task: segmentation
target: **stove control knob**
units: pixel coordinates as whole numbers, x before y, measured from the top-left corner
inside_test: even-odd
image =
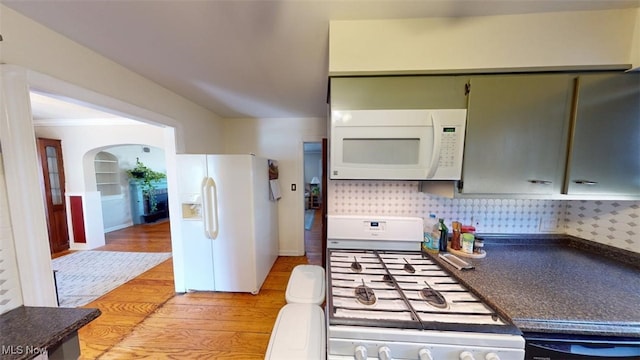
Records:
[[[500,360],[499,356],[495,353],[491,352],[485,355],[485,360]]]
[[[368,356],[367,351],[367,350],[364,346],[360,345],[355,348],[355,359],[358,360],[366,360]]]
[[[428,349],[424,349],[424,348],[420,350],[418,354],[419,356],[419,360],[433,360],[433,358],[430,351]]]
[[[459,358],[461,360],[475,360],[475,358],[471,352],[468,351],[464,351],[460,353]]]
[[[391,351],[388,346],[383,346],[378,349],[378,355],[380,360],[391,360]]]

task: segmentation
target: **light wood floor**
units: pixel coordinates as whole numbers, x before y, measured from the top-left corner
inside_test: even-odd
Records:
[[[84,307],[99,308],[103,315],[78,331],[83,359],[263,359],[278,311],[285,303],[285,290],[291,270],[298,264],[320,264],[321,213],[318,209],[311,231],[305,231],[305,241],[309,257],[278,257],[258,295],[235,293],[202,292],[182,294],[174,294],[172,260],[166,261]],[[119,251],[170,252],[171,248],[168,222],[136,226],[107,234],[107,245],[97,250]]]

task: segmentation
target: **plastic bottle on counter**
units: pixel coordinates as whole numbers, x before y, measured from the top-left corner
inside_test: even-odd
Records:
[[[425,251],[433,253],[439,253],[439,244],[440,234],[435,234],[434,231],[438,224],[437,220],[434,214],[430,214],[430,216],[423,220],[423,230],[424,238],[422,247],[423,247]]]
[[[440,218],[439,221],[438,225],[440,233],[439,244],[439,248],[440,252],[445,252],[447,251],[448,239],[448,229],[444,223],[444,219]]]

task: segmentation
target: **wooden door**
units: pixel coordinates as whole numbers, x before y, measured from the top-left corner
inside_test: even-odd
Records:
[[[65,197],[65,180],[62,154],[61,141],[53,139],[38,138],[37,141],[42,174],[41,183],[45,199],[50,248],[51,253],[55,253],[69,249],[69,238],[67,224]]]

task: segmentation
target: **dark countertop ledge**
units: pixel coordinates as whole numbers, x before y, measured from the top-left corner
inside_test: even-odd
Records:
[[[475,270],[459,271],[436,256],[431,256],[503,317],[512,322],[523,332],[579,334],[583,335],[616,336],[640,338],[640,258],[640,254],[565,235],[518,235],[502,236],[478,235],[485,240],[486,257],[482,259],[461,258],[473,264]]]
[[[22,306],[0,315],[0,360],[15,360],[30,359],[40,354],[41,350],[53,347],[60,343],[79,329],[101,315],[100,309],[84,308],[27,307]]]

